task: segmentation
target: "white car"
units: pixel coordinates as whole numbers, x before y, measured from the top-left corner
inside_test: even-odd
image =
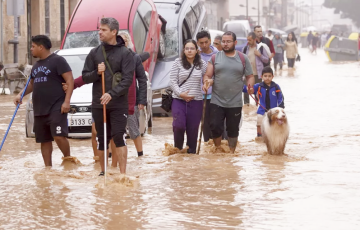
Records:
[[[70,104],[71,110],[68,116],[69,137],[74,138],[87,138],[91,137],[92,125],[92,115],[91,111],[92,95],[92,84],[86,84],[81,87],[73,91]],[[87,47],[85,48],[81,48],[65,49],[56,51],[56,54],[64,57],[72,69],[73,77],[76,78],[81,77],[86,57],[93,48],[91,47]],[[35,137],[35,133],[33,132],[34,118],[32,100],[32,94],[30,96],[26,106],[26,117],[25,121],[26,137]],[[151,109],[147,110],[145,109],[140,112],[140,134],[145,134],[148,128],[148,123],[151,116]],[[148,99],[150,94],[152,96],[151,85],[148,80]]]
[[[213,42],[215,38],[215,37],[220,36],[221,36],[225,33],[222,31],[218,30],[214,30],[210,29],[209,32],[211,37],[211,41]]]

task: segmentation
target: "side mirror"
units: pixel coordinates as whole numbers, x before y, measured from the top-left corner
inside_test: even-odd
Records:
[[[150,58],[150,54],[148,52],[144,52],[139,55],[141,58],[142,62],[144,62],[148,59]]]

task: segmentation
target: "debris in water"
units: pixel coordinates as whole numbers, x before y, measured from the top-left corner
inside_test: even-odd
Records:
[[[188,152],[186,151],[190,148],[187,146],[183,149],[181,150],[175,147],[171,144],[165,143],[165,148],[162,152],[164,156],[168,156],[176,154],[183,154]]]
[[[256,161],[270,162],[274,162],[278,163],[283,162],[292,162],[305,161],[308,159],[305,157],[301,156],[287,155],[289,154],[274,155],[268,154],[266,151],[264,154],[256,159]]]
[[[69,161],[75,163],[77,165],[82,165],[82,164],[77,158],[72,156],[67,156],[69,157],[62,157],[63,163],[65,161]]]
[[[221,145],[219,147],[215,147],[214,143],[212,139],[210,139],[209,142],[205,142],[205,147],[204,151],[208,153],[214,154],[223,153],[230,153],[230,149],[227,140],[223,140],[221,141]],[[240,144],[238,141],[237,144],[237,150],[240,146]],[[236,150],[235,151],[236,153]]]
[[[35,162],[30,161],[26,161],[24,164],[24,167],[29,168],[35,168],[36,166]]]
[[[255,142],[258,143],[264,143],[264,141],[263,137],[255,137]]]
[[[106,186],[116,186],[118,185],[126,187],[134,187],[135,184],[139,177],[128,176],[123,174],[121,174],[117,176],[116,175],[112,181],[110,177],[106,184]],[[104,188],[104,183],[101,182],[97,184],[96,183],[95,188]],[[114,175],[113,173],[109,175]]]

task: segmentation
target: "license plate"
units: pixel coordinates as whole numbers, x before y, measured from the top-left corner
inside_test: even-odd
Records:
[[[68,125],[69,127],[74,126],[91,126],[92,124],[92,119],[86,118],[72,118],[68,120]]]

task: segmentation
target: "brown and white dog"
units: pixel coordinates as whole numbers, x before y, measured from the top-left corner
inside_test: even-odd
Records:
[[[267,148],[269,154],[283,154],[287,140],[289,136],[290,129],[288,123],[287,117],[283,108],[278,107],[270,109],[265,115],[261,125],[262,135]]]

